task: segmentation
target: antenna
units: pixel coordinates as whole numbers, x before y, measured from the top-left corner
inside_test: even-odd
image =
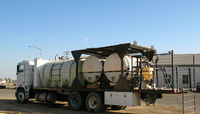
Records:
[[[58,54],[56,54],[55,57],[55,61],[57,61]]]
[[[69,58],[70,54],[70,51],[64,51],[64,54],[67,61],[70,57]]]

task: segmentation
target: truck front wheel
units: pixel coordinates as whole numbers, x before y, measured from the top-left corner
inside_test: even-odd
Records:
[[[104,107],[103,96],[98,93],[92,92],[88,94],[86,98],[86,106],[87,110],[91,112],[96,112],[94,113],[98,112],[102,112],[104,109]]]
[[[20,103],[25,103],[29,100],[25,98],[25,93],[23,89],[18,89],[17,91],[16,98],[17,96],[17,101]]]

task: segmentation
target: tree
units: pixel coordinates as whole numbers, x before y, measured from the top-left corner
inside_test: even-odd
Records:
[[[8,83],[11,83],[11,79],[9,77],[8,79]]]
[[[7,78],[3,79],[6,81],[7,84],[8,80]]]

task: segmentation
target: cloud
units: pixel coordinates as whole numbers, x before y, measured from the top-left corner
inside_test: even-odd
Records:
[[[82,40],[85,42],[89,41],[88,40],[88,38],[86,37]]]

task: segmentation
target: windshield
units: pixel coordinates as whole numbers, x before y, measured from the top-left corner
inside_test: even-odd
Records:
[[[17,72],[23,72],[25,68],[25,66],[23,65],[18,65],[17,68]]]

